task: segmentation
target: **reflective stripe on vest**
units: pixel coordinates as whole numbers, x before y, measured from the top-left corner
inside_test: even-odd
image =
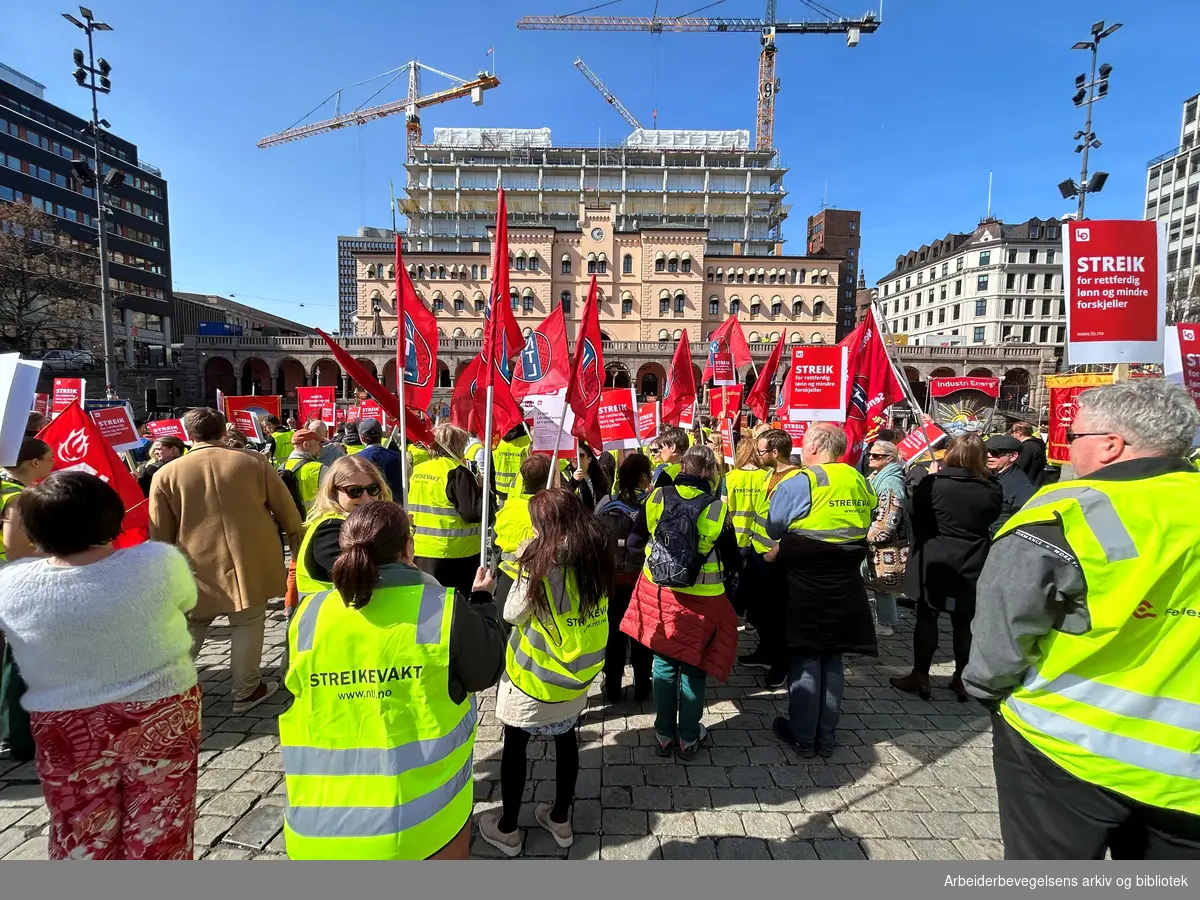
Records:
[[[715,543],[723,527],[728,507],[722,498],[716,495],[702,512],[697,520],[698,542],[698,553],[705,558],[695,582],[692,586],[670,588],[674,593],[704,596],[716,596],[724,593],[724,580],[723,571],[718,555],[715,551]],[[662,514],[665,500],[664,491],[669,490],[677,491],[681,499],[688,500],[694,499],[704,493],[700,488],[676,485],[668,488],[658,488],[652,491],[645,505],[647,526],[651,537],[648,543],[642,575],[649,583],[654,584],[650,571],[649,560],[655,531]]]
[[[771,484],[772,473],[768,472],[767,480],[763,491],[758,497],[753,524],[752,545],[756,552],[763,554],[770,552],[778,543],[767,534],[767,524],[771,497],[781,484],[800,474],[803,470],[798,467],[793,467],[783,472],[775,483]]]
[[[877,500],[872,490],[860,473],[851,466],[837,462],[805,468],[802,472],[809,478],[811,491],[810,511],[807,515],[790,523],[787,532],[827,543],[846,543],[856,541],[865,541]]]
[[[496,489],[500,494],[507,495],[518,489],[519,472],[521,465],[530,455],[531,439],[525,434],[513,440],[501,440],[493,452],[493,467]]]
[[[765,470],[757,468],[752,470],[742,469],[734,469],[726,473],[725,479],[728,508],[739,547],[744,549],[752,546],[756,519],[755,511],[759,505],[760,497],[765,491],[768,474]]]
[[[1031,525],[1054,524],[1061,530],[1083,573],[1091,629],[1080,635],[1050,629],[1027,652],[1036,661],[1000,709],[1007,722],[1028,742],[1069,774],[1150,806],[1200,815],[1200,708],[1194,687],[1200,680],[1200,657],[1194,652],[1198,619],[1196,599],[1200,594],[1200,563],[1195,554],[1194,510],[1200,506],[1200,476],[1184,470],[1136,480],[1083,479],[1042,489],[996,533],[998,542]]]
[[[287,430],[273,432],[270,436],[274,441],[274,451],[272,455],[272,461],[277,469],[284,464],[293,451],[293,441],[294,431]]]
[[[301,597],[323,590],[329,590],[332,586],[331,582],[319,581],[310,574],[310,567],[313,561],[311,557],[312,544],[318,527],[327,521],[334,519],[345,519],[347,514],[330,512],[322,515],[306,524],[306,530],[297,554],[296,567],[296,582],[297,590]]]
[[[289,857],[312,859],[423,859],[444,848],[468,820],[473,806],[472,756],[479,709],[473,695],[458,704],[449,698],[451,626],[454,612],[454,592],[432,582],[415,570],[388,565],[365,610],[349,609],[336,592],[324,591],[305,599],[289,627],[290,665],[286,681],[296,700],[279,719],[288,804],[284,816],[284,836]]]
[[[532,494],[509,494],[508,500],[495,516],[495,544],[502,552],[500,569],[514,579],[518,573],[515,564],[515,553],[522,543],[533,536],[533,528],[529,513],[529,504]]]
[[[467,523],[448,500],[447,488],[451,474],[459,465],[458,461],[443,457],[436,457],[414,468],[410,480],[408,510],[412,516],[415,556],[443,559],[468,557],[480,553],[481,527],[479,523]]]
[[[310,510],[318,494],[323,467],[319,461],[308,458],[292,456],[287,459],[282,467],[285,471],[296,473],[300,496],[306,513]]]
[[[608,599],[603,598],[598,609],[585,620],[581,614],[578,592],[571,578],[564,576],[562,570],[556,569],[543,581],[553,622],[544,625],[535,615],[512,631],[506,653],[506,672],[515,687],[530,697],[548,702],[561,702],[574,699],[584,694],[603,666],[606,650],[608,630]],[[550,635],[551,627],[558,637],[556,642]]]

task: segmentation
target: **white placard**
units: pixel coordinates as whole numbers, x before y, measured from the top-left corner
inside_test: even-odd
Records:
[[[18,353],[0,354],[0,403],[4,403],[0,415],[0,465],[12,465],[16,463],[24,437],[29,415],[37,390],[37,384],[41,368],[41,361],[22,360]]]

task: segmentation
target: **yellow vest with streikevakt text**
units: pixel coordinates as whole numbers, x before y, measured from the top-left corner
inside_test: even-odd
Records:
[[[512,440],[501,440],[493,452],[493,468],[496,490],[504,497],[520,492],[519,475],[521,465],[530,456],[532,440],[526,435],[522,435]]]
[[[1196,702],[1200,673],[1200,548],[1194,516],[1200,505],[1200,474],[1182,470],[1144,479],[1124,481],[1085,478],[1043,488],[996,533],[997,541],[1024,526],[1058,522],[1082,570],[1091,629],[1081,636],[1053,630],[1036,640],[1024,681],[1000,707],[1005,720],[1038,750],[1075,777],[1151,806],[1200,815],[1200,703]]]
[[[285,681],[295,700],[278,720],[287,795],[284,823],[285,848],[292,859],[426,859],[445,847],[468,822],[473,806],[472,758],[478,711],[474,694],[458,705],[448,695],[454,590],[425,582],[417,571],[405,568],[398,580],[410,583],[375,589],[368,605],[359,610],[347,607],[336,591],[316,593],[303,600],[289,626],[289,667]]]
[[[857,470],[846,464],[834,462],[805,468],[801,470],[809,480],[811,492],[811,504],[809,514],[790,523],[788,531],[827,543],[845,543],[865,540],[878,501],[870,486]]]
[[[757,467],[753,469],[732,469],[725,474],[725,487],[728,506],[739,548],[747,548],[752,546],[755,529],[754,525],[756,512],[766,488],[770,472]]]
[[[409,483],[408,510],[412,518],[415,555],[419,557],[446,559],[462,558],[479,554],[481,547],[481,523],[468,523],[449,501],[447,491],[450,475],[459,465],[458,461],[445,457],[436,457],[414,468]]]

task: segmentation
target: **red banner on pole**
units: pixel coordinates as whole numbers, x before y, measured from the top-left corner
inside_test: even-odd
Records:
[[[640,446],[638,431],[638,418],[635,391],[631,388],[602,391],[598,413],[603,445],[605,449],[634,449]]]
[[[244,395],[240,396],[228,396],[224,398],[226,407],[224,411],[228,421],[235,421],[235,413],[239,411],[248,412],[258,417],[273,416],[282,420],[281,405],[281,397],[277,395]]]
[[[926,453],[931,446],[935,448],[945,439],[946,435],[944,431],[935,424],[930,423],[924,427],[924,432],[928,432],[929,444],[926,443],[925,435],[920,427],[911,432],[906,438],[897,444],[897,449],[902,460],[906,462],[917,458]]]
[[[1067,362],[1071,365],[1117,363],[1162,363],[1164,350],[1166,279],[1166,223],[1153,220],[1087,220],[1064,223],[1064,290],[1067,309]]]
[[[842,422],[846,420],[848,359],[848,348],[842,345],[810,346],[793,347],[786,391],[788,399],[789,418],[794,420]]]
[[[1111,384],[1113,379],[1112,374],[1083,374],[1077,375],[1047,376],[1046,381],[1049,392],[1049,418],[1048,423],[1047,458],[1049,462],[1062,464],[1070,461],[1069,445],[1065,436],[1075,417],[1078,395],[1089,388]]]
[[[333,386],[316,386],[312,387],[298,387],[296,391],[301,422],[302,426],[315,419],[330,425],[335,425],[335,409],[336,403],[335,390]]]
[[[992,398],[999,398],[1000,379],[995,377],[945,377],[930,379],[929,385],[930,396],[936,398],[944,397],[957,392],[967,390],[981,392]]]
[[[145,427],[151,438],[156,439],[164,437],[176,437],[187,443],[191,443],[181,419],[167,419],[147,422]]]
[[[77,401],[82,409],[85,398],[85,379],[79,378],[54,378],[51,399],[51,414],[56,415],[62,412],[73,403]]]
[[[710,415],[720,419],[737,417],[742,404],[743,388],[742,384],[728,387],[714,387],[709,390],[709,397]]]

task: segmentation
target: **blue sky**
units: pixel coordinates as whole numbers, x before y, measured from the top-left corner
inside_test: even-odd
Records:
[[[256,149],[257,139],[288,126],[333,91],[416,58],[465,78],[487,65],[486,50],[495,45],[501,88],[488,93],[483,108],[459,100],[424,112],[427,139],[435,126],[551,127],[557,145],[594,145],[600,127],[605,144],[623,139],[628,127],[571,65],[580,55],[644,123],[656,107],[660,128],[754,128],[758,43],[756,35],[667,35],[518,32],[513,25],[521,14],[568,14],[603,0],[465,0],[461,2],[206,0],[200,3],[96,0],[92,9],[116,30],[99,37],[100,51],[113,65],[113,94],[103,99],[102,114],[169,178],[173,269],[178,290],[218,292],[314,325],[336,325],[336,234],[353,233],[360,224],[389,225],[388,180],[403,183],[404,126],[401,115],[269,150]],[[792,213],[784,228],[789,250],[802,253],[806,217],[822,203],[863,210],[863,263],[871,284],[892,267],[895,256],[951,231],[970,230],[986,212],[988,172],[994,172],[993,214],[1011,221],[1058,215],[1074,207],[1060,198],[1055,184],[1079,173],[1072,135],[1084,122],[1069,100],[1088,54],[1069,49],[1099,18],[1125,23],[1102,54],[1114,67],[1110,97],[1096,106],[1094,129],[1105,144],[1092,161],[1111,175],[1103,193],[1088,201],[1092,217],[1142,217],[1146,160],[1176,146],[1182,100],[1200,90],[1193,42],[1176,38],[1200,32],[1200,4],[1192,0],[1003,0],[886,0],[882,27],[852,50],[838,37],[781,36],[776,139],[788,176]],[[75,7],[46,0],[9,0],[0,16],[0,60],[48,86],[47,99],[83,114],[87,96],[72,82],[70,54],[82,35],[58,14]],[[761,16],[763,0],[726,0],[704,14]],[[594,14],[649,15],[655,0],[622,0]],[[662,14],[686,14],[707,0],[660,0]],[[799,0],[778,0],[780,19],[813,17]],[[827,0],[840,13],[860,15],[867,0]],[[344,108],[367,98],[361,89],[344,97]],[[402,96],[400,84],[374,102]]]

